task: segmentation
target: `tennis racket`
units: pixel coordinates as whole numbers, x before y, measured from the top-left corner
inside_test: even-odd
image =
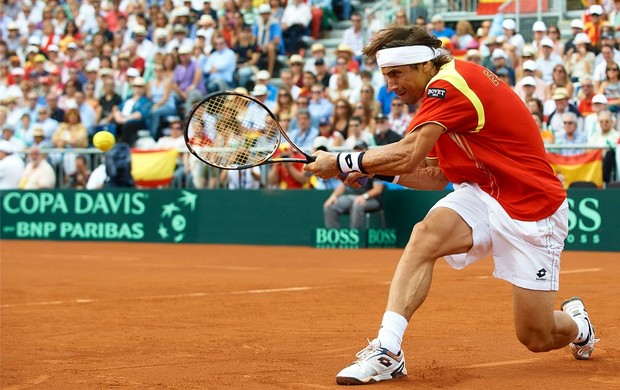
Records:
[[[315,161],[315,157],[310,155],[294,143],[280,126],[276,117],[263,103],[252,97],[240,93],[227,91],[209,94],[199,103],[193,107],[187,119],[184,131],[185,140],[189,151],[200,160],[209,165],[219,168],[233,170],[245,169],[265,164],[285,162],[293,162],[310,163]],[[281,143],[282,137],[303,157],[281,156],[276,156]]]
[[[184,133],[185,141],[189,151],[201,161],[214,167],[231,170],[241,170],[265,164],[290,162],[297,163],[311,163],[317,159],[307,153],[293,142],[282,128],[274,114],[261,102],[254,98],[244,94],[230,91],[211,93],[191,109],[185,124]],[[292,148],[299,152],[302,157],[277,156],[282,136]],[[367,181],[366,177],[357,178],[358,183],[365,185]],[[349,174],[339,174],[340,178],[344,179]]]

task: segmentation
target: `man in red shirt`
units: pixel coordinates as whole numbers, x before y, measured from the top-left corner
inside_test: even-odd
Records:
[[[454,183],[455,190],[439,201],[415,227],[392,280],[386,310],[377,338],[357,354],[358,360],[338,373],[338,384],[359,384],[399,378],[406,375],[404,354],[400,347],[409,319],[425,300],[430,288],[433,268],[437,258],[442,257],[454,268],[460,269],[488,255],[493,255],[495,267],[494,276],[513,284],[514,320],[517,338],[531,351],[540,352],[561,348],[569,344],[576,359],[588,359],[597,340],[582,301],[573,297],[562,304],[562,310],[554,311],[554,303],[559,284],[559,259],[568,230],[568,209],[566,194],[548,162],[539,131],[527,108],[513,91],[489,70],[474,63],[454,59],[441,47],[441,41],[427,34],[424,28],[395,26],[380,32],[364,50],[365,55],[376,58],[387,81],[388,91],[393,91],[407,104],[422,103],[419,112],[413,119],[402,141],[364,152],[332,154],[317,151],[315,161],[304,168],[323,178],[332,177],[342,173],[349,174],[344,183],[352,186],[361,175],[375,175],[417,189],[443,189],[448,182]]]

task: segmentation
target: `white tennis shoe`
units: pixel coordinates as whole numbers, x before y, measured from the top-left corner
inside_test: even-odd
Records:
[[[561,308],[562,311],[567,313],[572,317],[579,317],[585,319],[588,323],[590,332],[589,333],[588,338],[585,342],[577,344],[573,342],[569,344],[571,352],[576,359],[581,360],[585,360],[589,359],[594,349],[594,344],[600,340],[595,338],[595,333],[594,328],[591,323],[588,314],[582,301],[579,297],[572,297],[562,303]]]
[[[395,379],[401,378],[407,376],[404,354],[401,350],[398,354],[394,354],[385,348],[382,348],[379,339],[369,340],[368,346],[356,354],[357,360],[350,365],[339,372],[336,377],[337,384],[344,385],[357,385],[374,383],[379,381]]]

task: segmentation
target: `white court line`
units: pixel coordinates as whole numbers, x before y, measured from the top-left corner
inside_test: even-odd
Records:
[[[537,361],[541,359],[539,358],[531,358],[533,359],[514,360],[510,361],[496,362],[483,363],[460,367],[461,368],[463,369],[474,368],[497,367],[509,365],[524,364],[532,363]]]
[[[252,294],[261,294],[285,292],[294,292],[307,291],[315,289],[323,289],[332,287],[334,286],[322,286],[318,287],[294,287],[270,289],[259,289],[235,291],[220,293],[222,292],[201,292],[181,294],[175,294],[137,297],[138,300],[153,300],[187,298],[201,297],[211,295],[229,295]],[[80,304],[100,302],[104,300],[88,299],[75,299],[77,300],[61,301],[49,301],[29,303],[19,304],[8,304],[0,305],[1,308],[17,307],[22,306],[44,306],[49,305],[72,304],[78,303]]]

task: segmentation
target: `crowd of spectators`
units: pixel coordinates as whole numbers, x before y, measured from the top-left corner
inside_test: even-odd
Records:
[[[106,178],[98,167],[95,184],[88,185],[90,172],[84,158],[71,150],[91,147],[94,133],[104,130],[114,133],[117,141],[138,147],[178,148],[183,154],[175,174],[174,185],[201,188],[259,188],[265,185],[282,188],[321,187],[320,180],[300,174],[302,165],[275,165],[261,178],[261,169],[241,173],[216,171],[188,156],[182,141],[181,120],[194,103],[209,92],[236,89],[264,101],[297,144],[307,149],[352,149],[361,142],[370,147],[400,140],[418,107],[404,105],[395,93],[389,91],[374,59],[362,56],[362,49],[375,31],[390,23],[421,25],[443,41],[443,47],[459,58],[479,63],[510,85],[528,106],[546,144],[614,147],[618,142],[618,113],[620,109],[620,10],[592,4],[579,19],[571,21],[571,35],[541,21],[534,23],[530,41],[520,35],[515,21],[498,15],[475,25],[464,19],[449,27],[440,14],[429,17],[423,3],[415,0],[409,13],[398,0],[384,17],[352,10],[350,0],[8,0],[0,4],[0,154],[0,186],[7,188],[98,188]],[[317,40],[336,18],[351,21],[333,55]],[[562,154],[581,153],[581,149],[559,149]],[[17,156],[26,156],[20,167]]]

